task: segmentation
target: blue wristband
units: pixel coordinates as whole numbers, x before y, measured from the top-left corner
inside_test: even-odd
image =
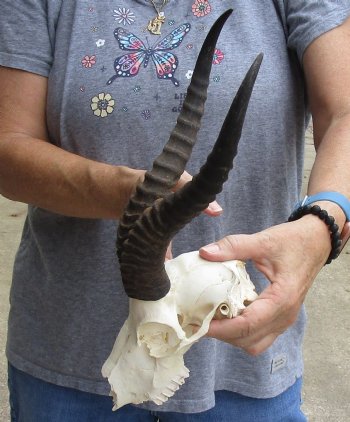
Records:
[[[309,196],[305,196],[305,198],[297,204],[297,208],[298,207],[306,205],[305,206],[318,201],[329,201],[337,204],[344,212],[346,217],[346,221],[350,221],[350,201],[344,195],[337,192],[325,191],[327,192],[321,192],[314,195]]]

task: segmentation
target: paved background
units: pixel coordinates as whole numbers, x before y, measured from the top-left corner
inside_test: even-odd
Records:
[[[309,321],[304,350],[305,359],[304,398],[303,408],[308,417],[310,422],[350,422],[350,416],[350,245],[350,241],[345,251],[336,261],[322,270],[308,295],[306,303],[309,316]],[[13,261],[26,211],[26,206],[20,203],[9,201],[0,196],[0,422],[9,422],[9,416],[7,400],[5,347],[6,335],[6,323],[8,311],[8,299]],[[312,133],[311,128],[307,134],[304,183],[306,183],[314,157],[312,142]]]

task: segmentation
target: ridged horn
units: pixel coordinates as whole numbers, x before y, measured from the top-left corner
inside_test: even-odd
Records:
[[[203,115],[213,57],[217,40],[224,24],[232,12],[231,8],[220,16],[209,31],[200,51],[181,111],[178,117],[177,122],[162,152],[154,161],[152,170],[146,172],[144,180],[136,189],[135,193],[130,200],[119,223],[117,243],[117,252],[119,257],[125,241],[128,237],[129,232],[145,209],[153,205],[155,200],[165,196],[176,184],[184,171],[197,138],[201,120]]]
[[[237,153],[237,149],[249,101],[262,60],[263,55],[259,54],[246,75],[234,99],[212,151],[197,175],[181,189],[174,193],[163,198],[157,199],[152,206],[145,209],[130,231],[127,239],[124,243],[120,259],[120,265],[124,287],[128,296],[142,300],[157,300],[165,296],[169,290],[170,283],[164,268],[164,262],[166,249],[172,237],[190,221],[207,207],[221,190],[233,165],[233,160]]]

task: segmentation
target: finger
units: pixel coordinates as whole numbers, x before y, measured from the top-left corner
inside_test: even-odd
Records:
[[[180,189],[186,184],[190,181],[191,181],[193,177],[188,173],[189,172],[184,171],[181,176],[176,185],[171,189],[175,192]]]
[[[272,333],[259,341],[253,341],[248,345],[241,345],[237,344],[237,347],[239,347],[246,351],[249,355],[256,356],[262,353],[268,349],[274,342],[279,335],[279,334]]]
[[[232,319],[212,321],[209,328],[208,335],[241,348],[252,354],[259,353],[267,348],[282,333],[295,321],[298,313],[296,306],[287,307],[285,301],[276,300],[276,293],[269,293],[274,289],[272,284],[251,304],[245,309],[241,315]]]
[[[210,324],[209,329],[206,336],[212,337],[225,342],[231,343],[236,340],[241,338],[239,331],[235,327],[234,320],[240,317],[235,317],[237,318],[232,319],[212,320]]]
[[[208,207],[204,211],[204,213],[210,216],[214,216],[213,217],[221,215],[223,213],[223,209],[222,208],[217,202],[218,201],[212,201],[214,202],[210,203]]]
[[[259,341],[264,337],[281,328],[278,326],[282,309],[279,299],[271,299],[269,295],[274,286],[270,285],[262,292],[258,298],[245,308],[240,315],[231,319],[221,320],[213,320],[210,326],[209,334],[222,339],[225,337],[234,340],[239,340],[243,342],[245,339],[249,339]]]
[[[212,201],[209,205],[204,211],[204,213],[208,215],[213,217],[221,215],[223,211],[222,207],[219,205],[217,201]],[[192,180],[193,177],[186,171],[184,171],[176,185],[173,190],[176,191],[183,187],[185,184]]]
[[[258,329],[250,320],[246,316],[242,314],[242,315],[235,317],[231,319],[217,320],[212,321],[209,328],[208,335],[229,343],[242,346],[242,345],[247,344],[250,340],[254,338]]]
[[[199,253],[201,257],[210,261],[224,261],[234,259],[243,260],[259,258],[264,248],[262,248],[262,243],[261,234],[258,233],[253,235],[229,235],[218,241],[200,248]]]
[[[172,243],[171,241],[167,249],[165,257],[165,261],[173,259],[172,250]]]
[[[281,333],[277,332],[267,333],[263,334],[259,332],[249,335],[249,330],[246,326],[246,323],[239,320],[239,316],[230,320],[212,321],[207,336],[209,336],[225,342],[244,350],[251,355],[256,355],[263,352],[272,345],[275,340]],[[237,326],[235,326],[237,322]]]

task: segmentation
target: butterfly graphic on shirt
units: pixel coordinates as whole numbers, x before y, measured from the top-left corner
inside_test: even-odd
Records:
[[[171,80],[175,86],[179,86],[179,82],[174,76],[176,70],[178,66],[178,57],[170,51],[178,47],[181,43],[186,35],[190,31],[191,25],[188,23],[184,23],[172,31],[160,41],[155,43],[152,47],[147,47],[143,41],[133,33],[129,32],[123,28],[119,27],[114,30],[114,35],[121,49],[130,52],[116,58],[114,62],[114,66],[116,74],[107,81],[107,85],[110,85],[115,79],[120,77],[125,78],[136,76],[139,72],[142,66],[146,68],[151,58],[155,68],[156,74],[159,79],[167,80]]]

